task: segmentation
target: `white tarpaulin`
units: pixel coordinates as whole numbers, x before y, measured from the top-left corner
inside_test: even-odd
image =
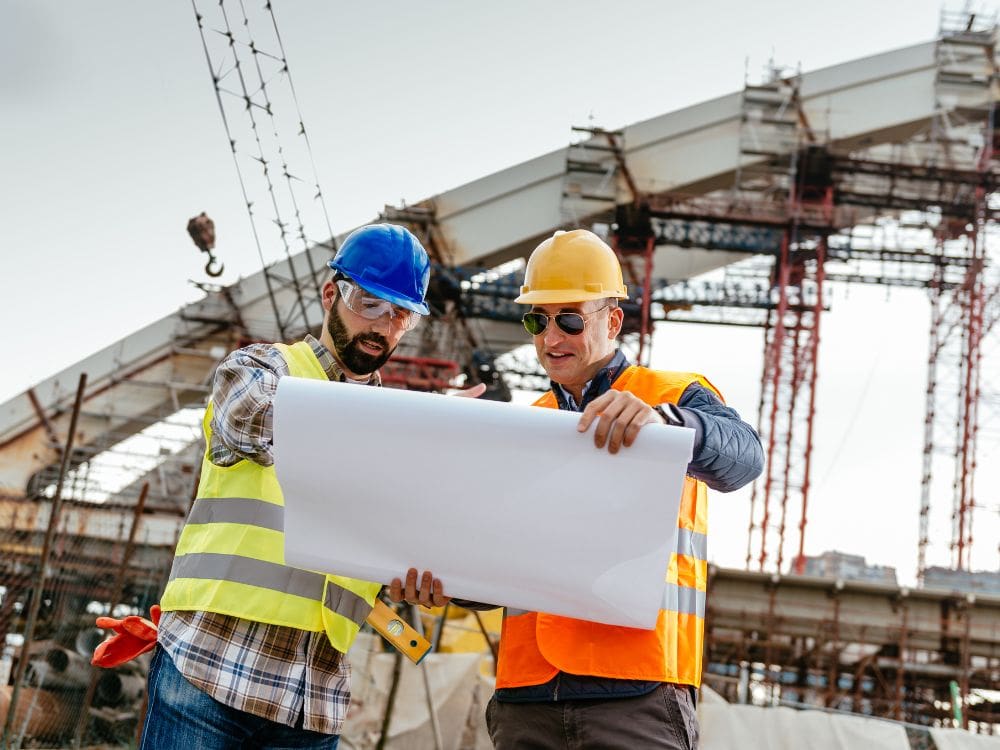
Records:
[[[477,653],[445,654],[431,653],[418,667],[403,659],[385,746],[386,750],[435,750],[435,739],[428,703],[432,703],[442,742],[440,750],[459,750],[471,718],[476,729],[482,721],[483,705],[494,690],[480,688],[479,664],[483,657]],[[350,653],[352,672],[352,698],[346,722],[342,731],[340,748],[372,748],[377,744],[393,680],[395,655],[374,650],[377,637],[361,632]],[[478,708],[473,705],[478,696]]]
[[[703,685],[697,711],[700,725],[700,750],[744,750],[748,748],[766,748],[770,750],[854,750],[859,747],[868,750],[909,750],[911,746],[904,724],[871,717],[817,710],[798,710],[788,707],[780,707],[730,704],[709,688]],[[939,750],[1000,750],[1000,738],[972,734],[966,731],[925,727],[916,736],[926,741],[928,735]]]
[[[979,735],[957,729],[948,729],[934,728],[929,730],[931,736],[939,750],[1000,750],[1000,737]]]
[[[854,750],[860,748],[867,750],[909,750],[910,744],[902,725],[864,717],[782,707],[767,707],[729,704],[704,687],[698,709],[700,728],[700,749],[705,750],[744,750],[748,748],[766,748],[770,750]]]
[[[577,433],[578,414],[470,399],[287,377],[280,380],[274,408],[275,465],[285,500],[286,561],[288,565],[386,583],[411,567],[435,572],[451,596],[625,626],[653,628],[665,591],[664,571],[676,544],[678,509],[684,474],[691,457],[693,430],[659,425],[645,425],[633,446],[612,455],[593,446],[593,432]]]

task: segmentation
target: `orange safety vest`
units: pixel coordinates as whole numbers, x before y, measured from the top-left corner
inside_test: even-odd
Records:
[[[700,685],[701,680],[707,574],[707,487],[688,475],[685,479],[679,513],[677,553],[671,557],[665,578],[664,595],[655,629],[651,630],[614,626],[538,612],[505,609],[498,662],[496,688],[511,688],[542,684],[552,679],[560,670],[570,674]],[[698,383],[718,394],[718,390],[703,376],[691,373],[657,371],[630,365],[611,386],[614,390],[631,392],[650,406],[669,402],[676,404],[689,384]],[[559,408],[551,390],[533,404],[546,408]]]

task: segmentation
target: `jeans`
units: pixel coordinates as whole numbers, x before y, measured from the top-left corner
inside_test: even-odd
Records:
[[[161,647],[157,648],[149,670],[148,691],[148,707],[139,748],[143,750],[167,750],[174,747],[183,750],[282,750],[286,748],[314,748],[320,750],[336,750],[340,736],[322,734],[281,724],[237,710],[217,701],[187,681]]]

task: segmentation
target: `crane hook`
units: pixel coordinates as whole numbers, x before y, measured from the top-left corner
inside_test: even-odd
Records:
[[[224,264],[220,264],[217,269],[215,266],[218,260],[209,250],[208,252],[209,258],[204,268],[207,275],[214,278],[221,276],[224,272]]]
[[[217,260],[212,251],[215,245],[215,231],[214,222],[202,211],[199,215],[189,220],[187,227],[188,234],[200,251],[208,254],[208,260],[204,269],[207,275],[214,278],[221,276],[224,271],[224,264],[220,264],[216,267]]]

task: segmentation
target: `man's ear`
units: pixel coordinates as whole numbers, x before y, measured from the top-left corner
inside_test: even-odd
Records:
[[[328,280],[323,285],[321,289],[321,303],[324,311],[330,311],[336,301],[338,292],[337,287],[333,280]]]
[[[622,329],[624,317],[624,313],[621,307],[615,307],[610,310],[608,318],[609,324],[609,339],[614,339],[618,337]]]

